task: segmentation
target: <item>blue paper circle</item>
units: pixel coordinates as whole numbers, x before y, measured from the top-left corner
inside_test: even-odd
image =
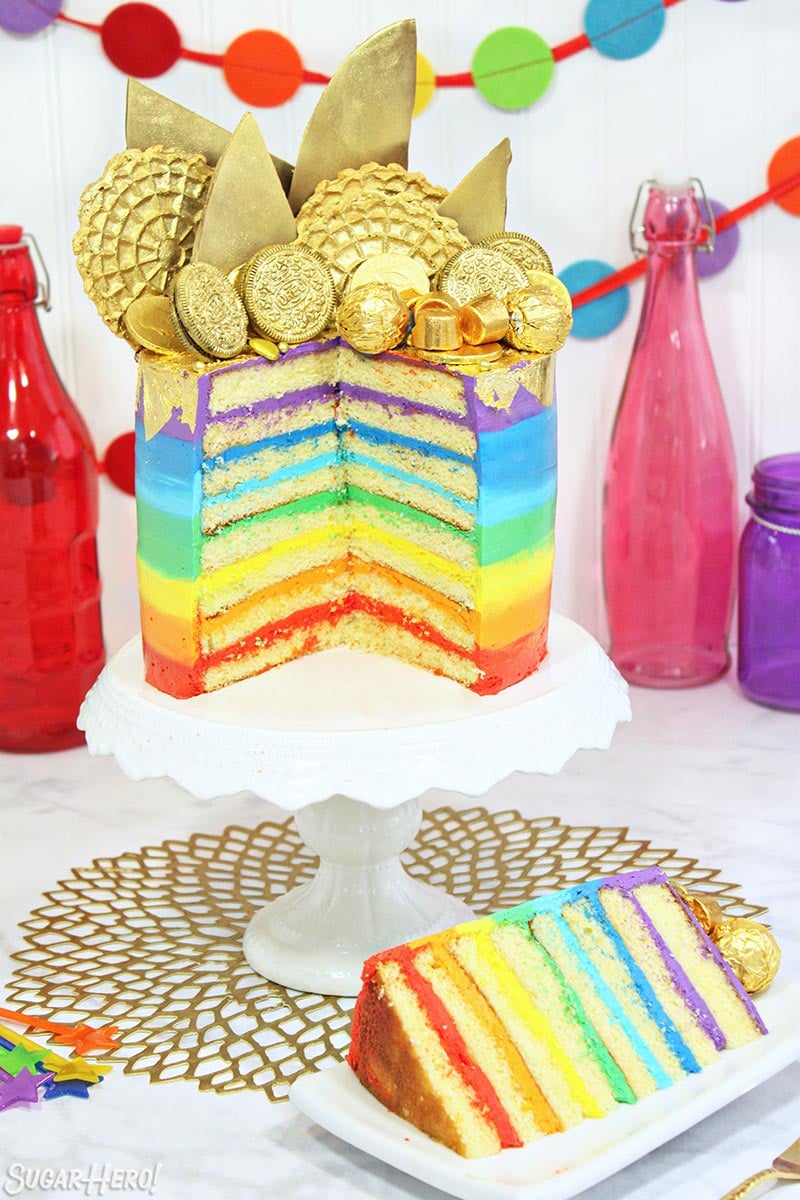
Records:
[[[698,277],[705,278],[715,275],[727,267],[735,255],[739,247],[740,233],[736,224],[721,232],[716,234],[714,250],[710,253],[698,249],[696,260]],[[713,199],[708,199],[716,220],[728,211],[727,207]],[[702,202],[700,206],[701,215],[705,221],[706,216]]]
[[[572,336],[587,339],[602,337],[614,330],[623,320],[628,310],[630,300],[629,287],[624,286],[574,310]],[[615,268],[602,260],[587,259],[575,262],[558,274],[572,296],[615,272]]]
[[[633,58],[645,53],[657,42],[664,29],[666,16],[662,0],[589,0],[584,17],[584,30],[593,47],[604,56],[617,60]]]

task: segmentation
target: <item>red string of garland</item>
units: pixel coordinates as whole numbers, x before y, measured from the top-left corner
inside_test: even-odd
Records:
[[[206,65],[224,68],[225,56],[217,53],[192,50],[182,45],[178,39],[177,47],[173,43],[168,52],[172,54],[172,61],[181,58]],[[554,62],[559,62],[580,52],[592,48],[592,44],[586,33],[582,34],[550,48]],[[435,86],[440,87],[474,87],[475,83],[471,70],[455,73],[435,75]],[[102,24],[84,21],[59,12],[57,18],[65,23],[97,33],[105,42],[111,40],[103,34],[109,18]],[[325,85],[330,81],[330,76],[323,73],[302,68],[302,83]],[[148,9],[154,14],[161,12],[152,5],[137,5],[129,4],[121,7]],[[683,0],[661,0],[665,9],[671,7]],[[159,70],[146,70],[146,76],[158,74],[168,68],[159,66]],[[126,39],[125,51],[126,57],[131,51]],[[161,14],[166,22],[172,23],[167,14]],[[517,69],[532,64],[516,64]],[[610,34],[623,26],[607,30]],[[108,17],[114,17],[115,9]],[[108,55],[114,62],[114,54]]]

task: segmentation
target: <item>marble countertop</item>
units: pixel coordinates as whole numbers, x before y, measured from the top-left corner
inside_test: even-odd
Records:
[[[746,703],[729,679],[699,690],[670,692],[632,691],[634,721],[620,728],[608,753],[579,752],[557,778],[512,775],[479,802],[494,811],[515,807],[528,817],[557,815],[564,823],[629,827],[634,835],[680,851],[741,884],[745,896],[770,908],[770,921],[783,949],[783,976],[800,980],[798,845],[800,780],[800,718]],[[67,1101],[0,1113],[0,1195],[71,1197],[80,1193],[37,1185],[20,1190],[21,1167],[88,1172],[143,1171],[161,1164],[152,1193],[160,1200],[245,1200],[280,1195],[283,1199],[437,1200],[442,1194],[343,1144],[296,1113],[289,1104],[271,1105],[257,1092],[217,1096],[180,1082],[155,1085],[117,1069],[87,1101]],[[0,816],[4,849],[0,879],[0,985],[11,975],[10,953],[22,946],[19,924],[40,903],[43,891],[93,859],[200,832],[217,833],[232,824],[251,826],[282,813],[246,793],[211,801],[197,801],[167,779],[137,783],[126,780],[112,759],[93,759],[82,749],[41,757],[0,755]],[[800,1063],[795,1065],[591,1191],[592,1200],[653,1200],[676,1195],[688,1200],[715,1200],[747,1175],[764,1166],[800,1134]],[[431,791],[424,798],[425,806],[475,804],[453,794]],[[123,1195],[145,1194],[133,1183],[119,1189]]]

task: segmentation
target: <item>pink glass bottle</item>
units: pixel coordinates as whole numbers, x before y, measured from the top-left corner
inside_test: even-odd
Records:
[[[730,665],[727,642],[734,592],[737,515],[735,465],[731,436],[700,310],[695,259],[700,242],[713,247],[713,217],[706,201],[710,225],[702,223],[693,181],[672,185],[651,183],[642,226],[634,229],[638,200],[632,223],[632,242],[637,253],[636,234],[643,233],[647,248],[647,274],[642,313],[611,440],[605,479],[603,530],[603,571],[612,658],[629,682],[657,688],[693,687],[718,677]]]
[[[84,741],[75,725],[81,701],[103,666],[104,654],[100,620],[100,595],[95,542],[98,508],[96,464],[88,430],[64,388],[49,357],[37,317],[37,305],[43,301],[29,250],[30,238],[17,226],[0,226],[0,750],[55,751]]]

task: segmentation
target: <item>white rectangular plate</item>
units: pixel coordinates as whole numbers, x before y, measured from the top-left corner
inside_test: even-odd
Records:
[[[464,1159],[384,1108],[358,1081],[346,1063],[301,1078],[291,1087],[290,1098],[301,1112],[341,1139],[416,1178],[464,1200],[566,1200],[612,1175],[771,1077],[800,1056],[800,1030],[796,1019],[800,1003],[800,983],[774,984],[758,1005],[770,1034],[742,1048],[724,1053],[705,1070],[633,1105],[620,1105],[611,1115],[599,1120],[588,1120],[567,1132],[553,1135],[519,1149],[508,1149],[486,1159]]]

